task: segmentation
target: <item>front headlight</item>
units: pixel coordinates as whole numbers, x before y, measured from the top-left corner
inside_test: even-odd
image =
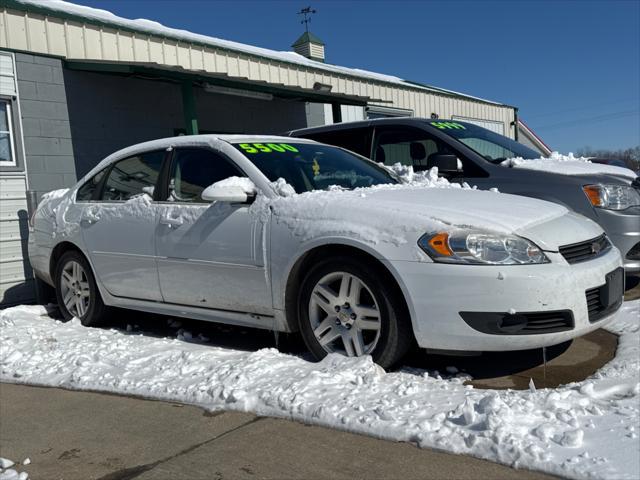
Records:
[[[527,239],[513,235],[476,231],[460,231],[452,233],[446,232],[429,233],[421,237],[418,242],[419,247],[429,255],[434,261],[444,263],[507,265],[536,264],[549,263],[549,260],[540,248]]]
[[[623,185],[611,185],[597,184],[595,185],[586,185],[582,189],[593,206],[606,209],[615,210],[623,210],[635,206],[640,206],[640,192],[631,186]]]

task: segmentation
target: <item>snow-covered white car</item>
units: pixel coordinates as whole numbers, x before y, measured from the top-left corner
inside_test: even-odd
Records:
[[[384,368],[395,364],[415,341],[420,347],[459,351],[492,351],[525,349],[562,343],[604,325],[621,306],[624,280],[621,257],[597,224],[556,204],[534,199],[451,185],[441,179],[403,184],[385,168],[343,149],[306,140],[287,137],[201,135],[158,140],[129,147],[106,158],[70,190],[53,192],[44,197],[30,222],[29,256],[36,275],[55,287],[64,318],[78,317],[86,326],[98,325],[108,317],[110,306],[281,331],[300,330],[310,351],[319,359],[331,351],[348,355],[369,355]]]

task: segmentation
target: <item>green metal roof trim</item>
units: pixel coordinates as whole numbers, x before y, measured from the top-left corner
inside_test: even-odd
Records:
[[[301,57],[300,62],[278,56],[281,53],[288,53],[296,55],[292,52],[280,52],[274,51],[271,55],[268,49],[246,45],[245,47],[255,51],[249,51],[245,49],[228,47],[214,42],[215,39],[223,42],[236,43],[211,37],[212,42],[200,41],[193,39],[188,40],[176,34],[172,35],[142,28],[134,28],[118,22],[84,15],[58,8],[54,5],[63,6],[57,2],[45,3],[32,3],[34,0],[0,0],[0,7],[6,8],[85,23],[141,35],[148,35],[180,43],[188,44],[217,49],[259,59],[264,59],[311,69],[321,72],[328,72],[360,80],[366,80],[385,84],[402,86],[406,88],[413,88],[419,91],[427,91],[445,96],[463,99],[502,107],[515,108],[512,106],[456,92],[453,92],[383,74],[318,62]],[[70,6],[92,9],[94,8],[65,2],[60,2]],[[206,35],[183,32],[207,38]],[[121,21],[133,22],[135,20],[129,20],[122,18]],[[121,18],[111,14],[117,19]],[[161,26],[166,30],[170,28]],[[239,48],[243,44],[238,44]]]
[[[310,32],[307,31],[301,35],[292,45],[293,47],[307,43],[314,43],[325,46],[325,43],[318,37]]]

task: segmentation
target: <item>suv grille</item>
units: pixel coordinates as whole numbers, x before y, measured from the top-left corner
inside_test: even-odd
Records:
[[[605,234],[604,234],[599,237],[583,242],[563,246],[559,248],[560,253],[569,264],[573,264],[593,259],[605,253],[610,249],[611,245]]]

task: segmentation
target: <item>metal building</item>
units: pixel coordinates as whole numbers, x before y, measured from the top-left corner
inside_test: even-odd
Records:
[[[34,0],[0,0],[0,305],[32,300],[34,293],[29,265],[26,259],[26,241],[28,233],[27,191],[35,192],[36,197],[49,190],[71,186],[105,156],[124,146],[155,138],[194,133],[272,133],[333,122],[402,115],[466,119],[515,138],[518,111],[514,107],[381,74],[324,63],[324,44],[312,34],[300,37],[293,46],[296,52],[279,52],[164,27],[152,21],[124,19],[103,11],[74,4],[38,2]]]

